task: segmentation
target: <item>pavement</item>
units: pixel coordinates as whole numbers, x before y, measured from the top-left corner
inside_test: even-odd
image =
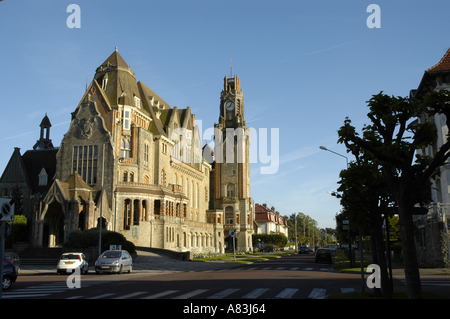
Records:
[[[431,292],[445,299],[450,299],[450,268],[420,268],[419,270],[422,288],[422,292]],[[392,274],[394,279],[398,279],[403,284],[397,285],[394,284],[394,292],[406,291],[405,275],[404,266],[395,262],[391,262],[392,268]],[[371,260],[373,256],[364,255],[364,259]]]

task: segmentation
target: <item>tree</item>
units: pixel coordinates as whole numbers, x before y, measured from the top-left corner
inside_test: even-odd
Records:
[[[341,198],[341,204],[343,208],[343,213],[350,221],[350,227],[355,231],[356,229],[364,235],[370,235],[372,247],[373,263],[380,265],[381,285],[384,299],[392,299],[392,294],[388,277],[382,231],[382,214],[388,215],[388,208],[392,203],[392,197],[387,190],[387,186],[378,164],[374,161],[367,158],[366,154],[360,154],[359,151],[353,150],[356,160],[348,165],[347,170],[341,171],[338,192],[337,197]],[[375,290],[377,294],[379,290]]]
[[[402,246],[405,268],[405,275],[408,297],[412,299],[423,298],[414,237],[413,217],[415,204],[423,205],[427,203],[427,197],[423,191],[428,187],[430,178],[435,169],[444,164],[445,160],[450,156],[450,143],[449,138],[433,156],[417,155],[416,151],[435,142],[437,138],[435,125],[428,121],[422,122],[416,121],[417,117],[423,115],[430,117],[440,113],[446,115],[446,125],[449,129],[450,111],[449,98],[446,91],[428,93],[420,100],[412,98],[391,97],[382,93],[373,96],[368,102],[370,111],[367,115],[371,122],[362,129],[363,133],[362,137],[357,133],[355,128],[351,125],[351,121],[347,118],[339,131],[339,142],[348,145],[353,149],[359,149],[379,161],[389,190],[392,194],[397,205]]]

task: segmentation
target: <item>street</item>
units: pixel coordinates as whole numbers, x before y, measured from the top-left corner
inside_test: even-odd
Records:
[[[220,267],[205,268],[205,263],[199,263],[199,271],[177,271],[164,273],[136,271],[120,275],[114,274],[105,274],[97,275],[93,272],[81,276],[80,288],[68,288],[66,281],[68,277],[54,274],[19,276],[17,281],[10,290],[3,292],[3,299],[35,298],[44,299],[267,299],[323,299],[332,294],[361,290],[361,279],[359,275],[338,273],[332,272],[331,266],[327,264],[314,264],[314,254],[299,255],[292,255],[251,264],[236,265],[224,264]]]

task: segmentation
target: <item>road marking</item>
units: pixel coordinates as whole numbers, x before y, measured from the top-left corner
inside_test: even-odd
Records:
[[[355,289],[353,288],[341,288],[341,293],[347,293],[355,291]]]
[[[314,288],[311,293],[308,297],[308,298],[313,299],[324,299],[325,297],[326,289],[318,288]]]
[[[321,268],[320,271],[328,271],[328,268]]]
[[[98,299],[105,298],[116,294],[114,293],[106,293],[108,294],[104,294],[96,296],[89,298],[86,299]]]
[[[276,268],[276,270],[282,270],[286,268],[284,267],[280,267]]]
[[[266,268],[262,268],[262,270],[268,270],[272,268],[270,267],[264,267]]]
[[[121,296],[114,298],[111,299],[124,299],[131,298],[145,293],[147,292],[133,292],[135,293],[126,294],[128,295]]]
[[[3,298],[22,298],[39,297],[43,297],[51,295],[49,294],[19,294],[15,295],[5,294],[3,292],[2,297]]]
[[[294,267],[289,270],[298,270],[300,268],[296,267]]]
[[[166,296],[180,291],[178,290],[169,290],[167,291],[166,291],[159,293],[148,296],[141,298],[142,299],[154,299]]]
[[[292,297],[299,289],[287,288],[285,289],[274,298],[280,298],[287,299]]]
[[[236,292],[240,290],[241,289],[227,289],[225,290],[208,297],[207,299],[222,299],[231,294]]]
[[[313,270],[313,268],[305,268],[302,270],[308,271]]]
[[[207,289],[199,289],[195,290],[185,294],[172,298],[173,299],[187,299],[195,296],[205,292],[209,290]]]
[[[247,294],[242,297],[244,299],[253,299],[258,297],[270,289],[267,288],[258,288],[254,290]]]

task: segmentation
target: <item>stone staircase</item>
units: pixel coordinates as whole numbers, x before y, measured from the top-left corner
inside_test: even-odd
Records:
[[[56,267],[60,257],[63,253],[63,249],[58,247],[52,248],[37,248],[31,247],[26,249],[19,254],[21,265],[52,265]]]

